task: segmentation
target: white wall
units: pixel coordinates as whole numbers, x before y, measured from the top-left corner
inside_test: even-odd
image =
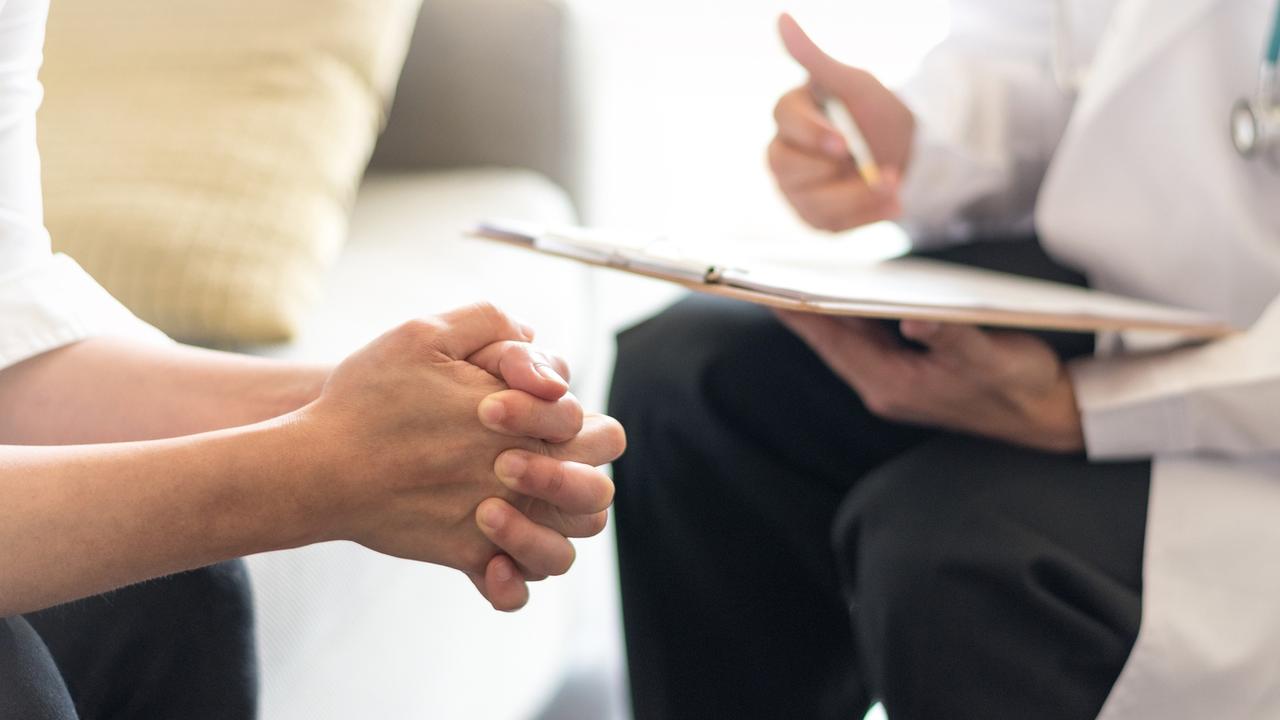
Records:
[[[584,213],[589,223],[670,231],[677,228],[750,240],[787,240],[811,234],[792,217],[775,191],[764,164],[765,148],[773,133],[772,108],[778,97],[805,77],[786,55],[775,32],[777,14],[791,11],[822,45],[842,60],[868,68],[891,84],[908,76],[928,48],[941,39],[948,26],[947,0],[650,0],[567,0],[576,19],[589,160]],[[881,243],[895,244],[896,234],[871,233]]]

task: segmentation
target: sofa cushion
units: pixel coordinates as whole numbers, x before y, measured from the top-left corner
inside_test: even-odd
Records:
[[[71,255],[137,314],[178,338],[210,344],[287,338],[319,294],[322,277],[337,256],[346,233],[347,214],[399,72],[420,0],[60,0],[52,4],[43,75],[47,96],[38,120],[44,166],[47,223],[58,249]]]

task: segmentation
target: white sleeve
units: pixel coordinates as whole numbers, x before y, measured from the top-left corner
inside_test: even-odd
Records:
[[[1070,368],[1083,417],[1088,455],[1096,460],[1114,460],[1197,453],[1238,457],[1275,456],[1280,453],[1280,298],[1276,299],[1260,320],[1246,333],[1204,346],[1154,354],[1085,359],[1073,362]]]
[[[1034,205],[1048,164],[1061,138],[1075,100],[1071,93],[1062,89],[1054,77],[1055,0],[955,0],[951,36],[929,54],[916,76],[898,91],[917,118],[917,130],[903,188],[904,226],[919,246],[938,245],[970,239],[1029,234],[1033,229]]]
[[[43,93],[38,81],[48,0],[0,0],[0,369],[60,346],[95,335],[115,335],[162,341],[164,336],[132,315],[67,257],[51,255],[49,237],[43,225],[39,162],[36,141],[35,115]]]

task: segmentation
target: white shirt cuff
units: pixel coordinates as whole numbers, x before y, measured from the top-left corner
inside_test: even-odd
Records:
[[[66,255],[54,255],[21,268],[0,278],[0,369],[52,350],[90,337],[109,336],[129,338],[152,343],[170,342],[164,334],[134,316]]]
[[[1138,460],[1193,446],[1192,429],[1185,395],[1173,394],[1140,400],[1133,397],[1133,387],[1144,387],[1147,371],[1140,360],[1129,357],[1077,359],[1068,365],[1081,415],[1087,453],[1090,459],[1100,461]]]

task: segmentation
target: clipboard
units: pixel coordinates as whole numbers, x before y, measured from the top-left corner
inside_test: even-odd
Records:
[[[551,228],[521,221],[493,220],[479,223],[468,235],[595,266],[678,284],[690,290],[784,310],[871,319],[916,320],[1006,328],[1076,332],[1129,331],[1173,336],[1183,341],[1211,340],[1240,332],[1237,328],[1207,314],[1062,284],[920,258],[905,257],[830,271],[784,267],[767,263],[722,263],[688,254],[680,244],[640,233],[610,232],[577,227]]]

